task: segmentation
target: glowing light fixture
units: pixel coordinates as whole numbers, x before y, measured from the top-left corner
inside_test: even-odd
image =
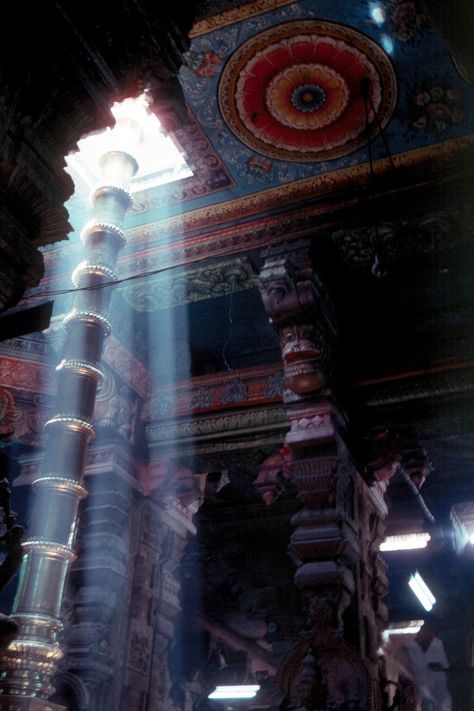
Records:
[[[226,700],[249,699],[255,697],[260,688],[260,685],[227,685],[225,686],[217,686],[215,690],[207,697],[210,699],[219,700]]]
[[[420,629],[423,624],[424,620],[412,620],[407,622],[399,623],[396,625],[392,625],[388,628],[383,631],[382,635],[384,642],[387,642],[391,636],[397,635],[401,635],[416,634]]]
[[[384,34],[381,39],[381,43],[384,49],[389,55],[393,54],[394,48],[394,43],[392,38],[387,35]]]
[[[436,602],[436,599],[427,585],[419,573],[416,571],[409,579],[408,584],[426,611],[430,611]]]
[[[451,520],[453,529],[455,545],[458,552],[462,554],[467,545],[474,545],[474,501],[464,501],[453,506],[451,510]]]
[[[380,4],[371,4],[370,9],[370,15],[373,21],[378,25],[382,25],[385,21],[385,15],[383,9]]]
[[[430,534],[426,533],[411,533],[409,534],[389,536],[380,544],[380,551],[396,551],[417,549],[421,549],[426,547],[431,538]]]

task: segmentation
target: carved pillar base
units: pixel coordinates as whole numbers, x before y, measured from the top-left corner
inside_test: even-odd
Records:
[[[0,711],[66,711],[66,707],[42,699],[30,697],[21,697],[16,695],[0,696]]]

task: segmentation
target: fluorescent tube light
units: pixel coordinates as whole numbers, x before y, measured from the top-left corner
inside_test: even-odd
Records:
[[[436,602],[436,599],[418,572],[415,572],[409,579],[408,584],[426,611],[430,611]]]
[[[424,620],[413,620],[391,625],[383,631],[382,636],[384,642],[388,642],[389,638],[394,635],[406,635],[410,634],[414,635],[418,632],[423,624]]]
[[[227,685],[225,686],[217,686],[215,690],[207,697],[210,699],[247,699],[255,697],[260,688],[260,685]]]
[[[380,544],[380,551],[393,551],[417,549],[425,548],[431,538],[430,533],[411,533],[408,534],[389,536]]]

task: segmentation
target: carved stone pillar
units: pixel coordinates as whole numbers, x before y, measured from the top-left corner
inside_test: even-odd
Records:
[[[62,627],[60,612],[64,585],[69,563],[77,557],[73,548],[79,501],[88,494],[83,483],[83,472],[88,445],[95,432],[92,422],[97,387],[102,375],[99,368],[104,340],[110,330],[107,314],[111,291],[106,285],[115,280],[114,269],[118,253],[126,241],[121,226],[131,200],[127,187],[138,168],[135,159],[126,152],[110,150],[100,160],[103,184],[93,194],[94,215],[84,228],[81,236],[86,248],[86,260],[79,265],[72,276],[77,290],[73,308],[64,321],[67,331],[64,358],[58,366],[58,391],[54,416],[46,423],[48,438],[42,475],[35,480],[36,498],[27,540],[24,544],[25,553],[12,614],[21,626],[21,635],[8,649],[3,658],[1,709],[47,708],[48,704],[31,698],[47,699],[52,690],[50,679],[62,655],[56,636]],[[134,126],[138,137],[140,126],[128,118],[124,127],[129,131]]]
[[[64,637],[65,658],[62,665],[68,674],[75,674],[87,690],[89,708],[98,711],[109,708],[110,697],[117,669],[117,652],[123,643],[122,635],[124,609],[126,605],[127,585],[129,575],[130,515],[136,493],[121,473],[122,468],[111,463],[110,470],[88,477],[89,496],[81,513],[81,528],[79,532],[78,560],[72,566],[66,598],[68,611]],[[133,463],[122,446],[117,442],[99,449],[104,455],[111,446],[118,450],[118,457],[124,462],[128,460],[133,468]]]
[[[129,579],[129,598],[122,617],[122,669],[114,690],[117,710],[165,708],[171,711],[180,708],[171,697],[170,648],[175,636],[175,621],[181,610],[179,598],[179,584],[176,574],[188,538],[196,533],[193,517],[201,501],[201,492],[196,479],[188,468],[175,466],[170,462],[155,461],[141,477],[143,488],[148,495],[137,499],[132,513],[129,558],[132,564]],[[103,710],[108,711],[108,706],[104,705]]]
[[[376,641],[379,629],[372,629],[376,614],[364,615],[365,606],[374,611],[384,590],[380,582],[383,576],[373,558],[379,540],[378,531],[369,532],[367,520],[372,512],[374,526],[382,512],[375,513],[378,504],[354,466],[346,444],[346,418],[330,385],[333,370],[331,352],[336,330],[329,300],[312,268],[306,243],[299,243],[268,250],[260,278],[262,298],[271,322],[280,336],[283,357],[286,411],[291,424],[285,440],[284,465],[279,471],[292,480],[303,508],[291,519],[295,529],[291,537],[289,551],[298,566],[295,579],[307,611],[307,628],[300,641],[281,667],[279,679],[280,703],[287,704],[285,708],[313,710],[326,709],[375,711],[379,706],[377,686]],[[271,482],[262,476],[259,483],[268,492]],[[361,516],[361,501],[366,512]]]

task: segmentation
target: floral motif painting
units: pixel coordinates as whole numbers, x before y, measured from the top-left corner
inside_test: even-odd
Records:
[[[387,17],[395,35],[398,40],[405,43],[416,44],[421,41],[423,33],[427,31],[429,27],[426,15],[420,8],[417,3],[412,0],[390,0],[388,7]]]
[[[267,156],[292,161],[321,161],[350,153],[368,141],[368,128],[373,131],[387,123],[393,111],[397,96],[395,75],[389,58],[376,43],[352,29],[331,23],[309,20],[288,23],[271,28],[244,43],[231,58],[222,73],[219,90],[219,101],[222,114],[229,127],[245,145]],[[363,93],[363,81],[368,93]],[[375,127],[375,112],[379,120]]]
[[[411,97],[411,116],[410,129],[419,132],[430,132],[434,134],[449,134],[450,130],[464,120],[464,111],[459,91],[449,83],[433,78],[433,81],[426,81],[413,89]]]

